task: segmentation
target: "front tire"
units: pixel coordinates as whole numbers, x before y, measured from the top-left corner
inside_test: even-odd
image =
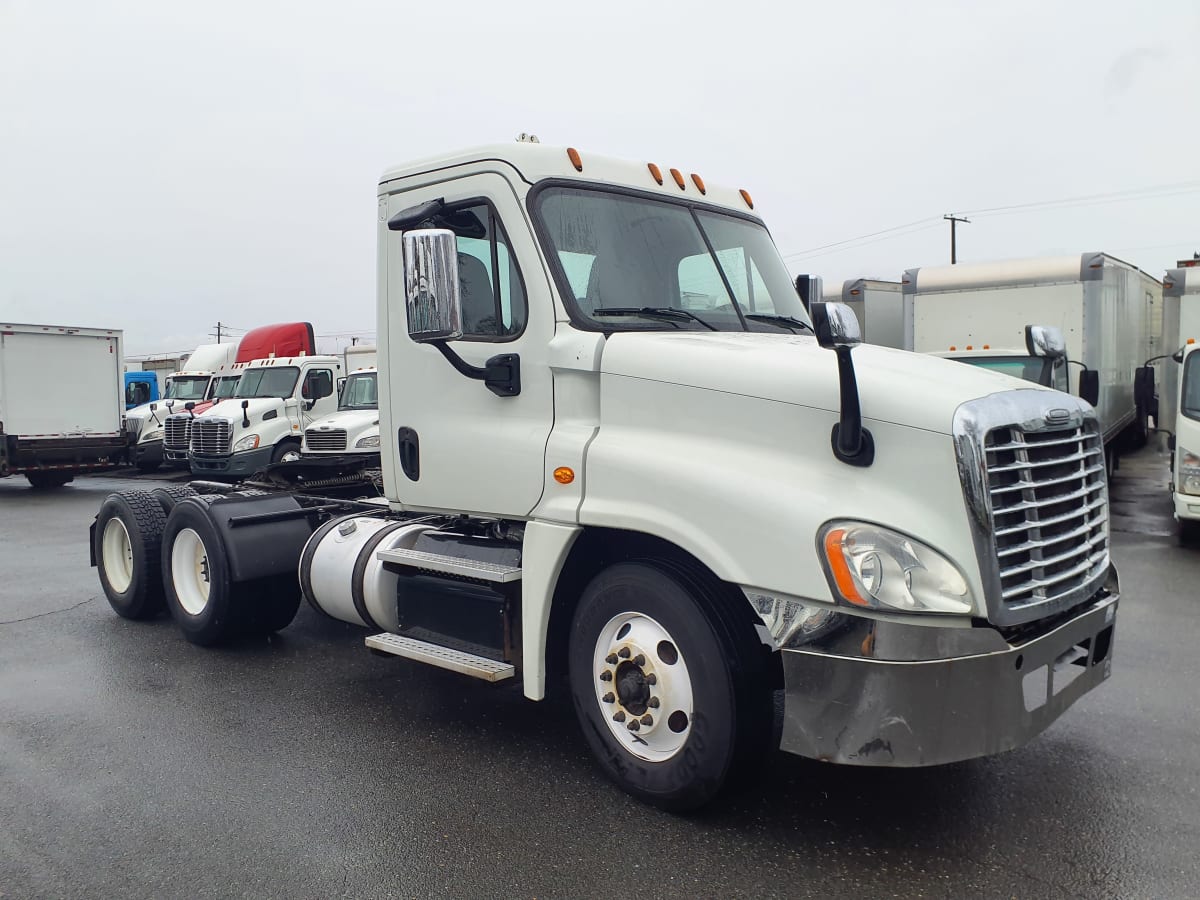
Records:
[[[124,618],[136,620],[152,618],[164,608],[163,586],[160,571],[160,548],[166,517],[156,499],[145,491],[131,490],[108,495],[100,508],[93,533],[93,550],[103,590],[114,611]]]
[[[301,458],[300,451],[300,445],[290,441],[285,441],[276,446],[272,454],[271,463],[276,464],[283,462],[297,461]]]
[[[647,802],[669,810],[690,810],[713,800],[731,775],[752,761],[759,762],[770,748],[774,713],[765,650],[722,603],[730,600],[713,580],[682,566],[650,560],[614,565],[597,575],[585,590],[572,622],[569,650],[570,687],[577,715],[589,746],[608,775],[626,791]]]

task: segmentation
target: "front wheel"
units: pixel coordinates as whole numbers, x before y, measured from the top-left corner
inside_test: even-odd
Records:
[[[301,459],[300,447],[294,443],[290,442],[283,442],[278,445],[273,452],[271,460],[272,464],[297,461]]]
[[[772,740],[773,708],[764,650],[720,603],[727,598],[693,571],[670,564],[650,561],[615,565],[601,573],[587,586],[573,620],[570,638],[570,685],[575,708],[586,740],[607,774],[626,791],[654,805],[673,810],[697,808],[715,798],[730,775],[747,762],[762,760]]]

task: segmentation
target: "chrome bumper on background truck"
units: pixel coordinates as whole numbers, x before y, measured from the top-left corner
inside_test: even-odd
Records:
[[[1048,631],[1009,642],[993,628],[943,628],[859,619],[857,633],[839,637],[836,648],[781,650],[786,693],[782,749],[808,757],[841,764],[904,767],[938,765],[1015,749],[1038,735],[1084,694],[1109,677],[1119,592],[1115,570],[1111,568],[1107,587],[1081,607],[1057,619]]]

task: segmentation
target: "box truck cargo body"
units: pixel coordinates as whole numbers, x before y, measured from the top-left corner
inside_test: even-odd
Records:
[[[840,289],[824,295],[827,302],[840,302],[849,306],[859,319],[863,340],[877,345],[903,348],[904,320],[900,282],[863,278],[856,278],[843,281]]]
[[[1027,371],[1041,372],[1042,362],[1026,353],[1025,327],[1032,324],[1056,327],[1065,337],[1068,361],[1077,364],[1068,368],[1066,382],[1069,392],[1078,394],[1082,370],[1095,370],[1099,380],[1098,413],[1106,446],[1125,433],[1138,443],[1145,439],[1148,410],[1135,400],[1135,372],[1152,354],[1159,340],[1150,333],[1160,314],[1162,286],[1158,280],[1129,264],[1100,252],[1077,255],[906,270],[902,284],[903,348],[938,355],[1013,374],[1023,359],[1029,363]]]
[[[76,472],[114,467],[124,450],[123,415],[124,411],[122,334],[121,330],[18,324],[0,324],[0,475],[25,474],[34,486],[56,486],[68,482]]]

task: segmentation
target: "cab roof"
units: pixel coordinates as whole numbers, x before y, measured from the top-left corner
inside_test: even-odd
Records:
[[[403,186],[394,183],[460,166],[477,167],[482,164],[491,163],[513,170],[518,177],[531,185],[547,179],[559,179],[616,185],[727,208],[740,213],[753,215],[753,200],[747,191],[708,183],[701,175],[648,160],[634,161],[590,153],[585,150],[520,141],[485,145],[389,167],[380,178],[379,195],[386,195]]]

